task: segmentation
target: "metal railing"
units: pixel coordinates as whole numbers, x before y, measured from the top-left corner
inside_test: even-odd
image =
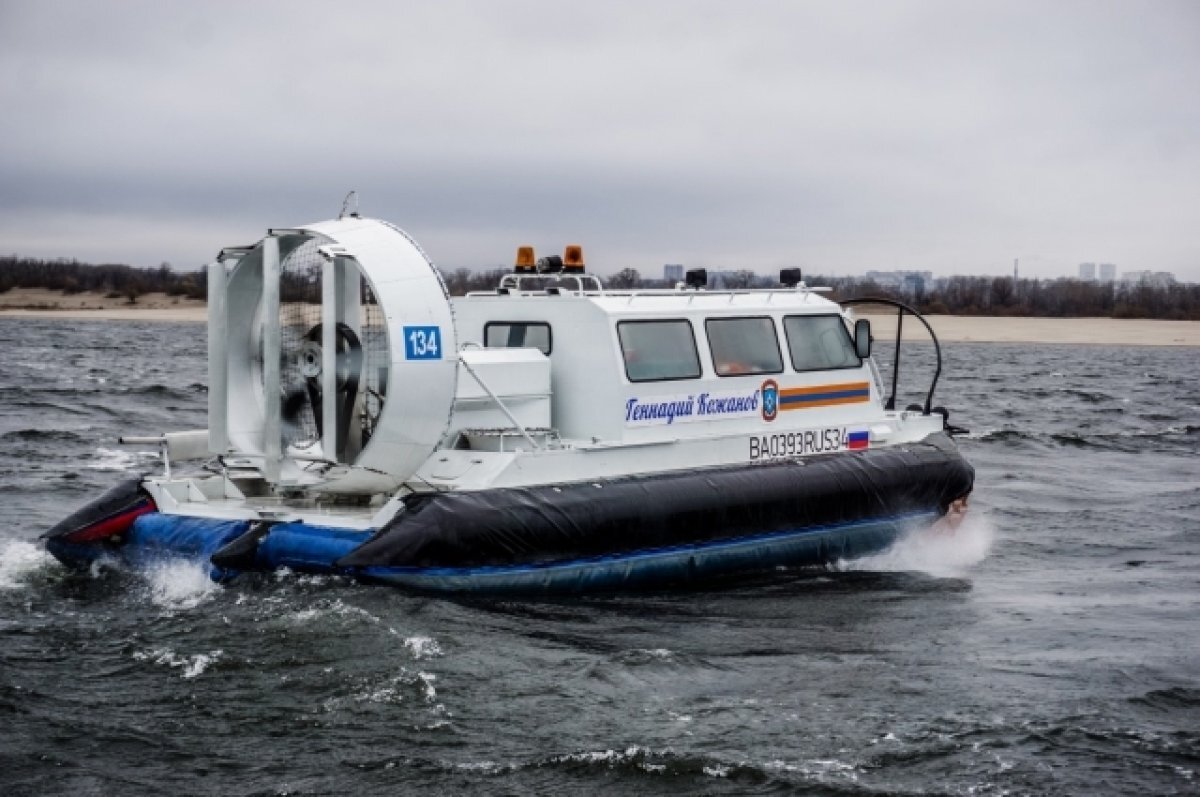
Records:
[[[910,314],[923,324],[927,330],[934,345],[936,357],[936,367],[922,410],[924,415],[931,415],[934,392],[942,370],[942,355],[939,341],[931,326],[921,313],[907,304],[888,298],[878,297],[856,297],[838,302],[845,307],[869,304],[878,304],[897,308],[897,321],[892,378],[891,393],[885,405],[885,410],[894,411],[898,384],[901,367],[901,345],[904,314]]]

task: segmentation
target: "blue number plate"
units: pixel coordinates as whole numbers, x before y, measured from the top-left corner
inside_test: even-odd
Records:
[[[403,326],[405,346],[405,359],[410,360],[434,360],[442,358],[440,328],[436,326]]]

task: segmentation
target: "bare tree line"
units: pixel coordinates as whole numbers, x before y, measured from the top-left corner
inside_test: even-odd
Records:
[[[142,294],[158,292],[197,299],[205,299],[207,294],[205,271],[177,272],[167,262],[156,268],[139,268],[117,264],[92,265],[74,260],[46,260],[8,256],[0,258],[0,294],[15,288],[36,288],[59,291],[65,294],[88,292],[101,293],[110,298],[124,298],[132,304]]]
[[[1146,283],[1097,283],[1068,278],[1046,280],[993,277],[955,276],[936,280],[932,287],[916,293],[890,291],[869,281],[856,278],[814,278],[810,284],[824,284],[834,288],[834,298],[868,295],[882,295],[912,304],[923,313],[940,314],[1006,316],[1146,318],[1174,320],[1200,320],[1200,284],[1157,285]]]
[[[905,301],[925,313],[941,314],[1011,316],[1146,318],[1200,321],[1200,284],[1179,284],[1168,287],[1149,284],[1099,283],[1066,278],[1049,280],[967,276],[942,277],[917,293],[892,289],[863,278],[808,276],[807,284],[831,287],[835,299],[857,296],[881,296]],[[65,293],[100,292],[111,298],[124,298],[133,303],[142,294],[153,292],[204,300],[207,289],[206,271],[176,271],[167,264],[145,269],[115,264],[93,265],[73,260],[47,260],[9,256],[0,258],[0,294],[14,288],[41,288]],[[461,268],[441,272],[451,295],[491,290],[510,269],[498,267],[482,270]],[[776,280],[745,269],[711,276],[710,286],[731,289],[778,287]],[[643,278],[636,269],[626,268],[604,279],[606,286],[615,289],[646,289],[670,287],[664,280]]]

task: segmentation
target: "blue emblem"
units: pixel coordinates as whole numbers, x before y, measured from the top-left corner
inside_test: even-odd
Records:
[[[768,422],[772,421],[776,418],[778,410],[779,387],[774,380],[766,380],[762,386],[762,407],[761,412],[763,420]]]

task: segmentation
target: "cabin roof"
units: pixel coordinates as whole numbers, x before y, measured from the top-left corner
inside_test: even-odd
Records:
[[[542,291],[514,291],[504,294],[493,292],[475,292],[463,297],[470,302],[480,301],[493,307],[514,306],[532,307],[551,302],[584,302],[612,316],[652,313],[762,313],[785,312],[806,314],[841,312],[841,306],[811,290],[799,289],[763,290],[676,290],[564,291],[557,293]]]

